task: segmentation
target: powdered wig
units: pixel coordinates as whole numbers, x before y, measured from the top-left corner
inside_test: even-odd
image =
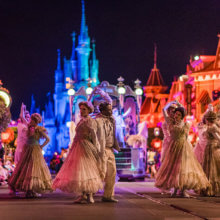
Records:
[[[177,111],[181,113],[182,117],[182,119],[185,117],[186,113],[184,108],[182,107],[177,107],[175,110],[175,114]]]
[[[204,118],[208,121],[212,123],[217,119],[217,114],[216,113],[212,111],[208,111],[204,116]]]
[[[41,123],[42,119],[41,115],[37,113],[33,113],[31,116],[31,120],[32,120],[38,124]]]
[[[217,118],[220,119],[220,111],[218,111],[217,114]]]
[[[169,111],[174,110],[178,107],[176,105],[172,104],[172,105],[168,107],[167,112],[171,112]]]
[[[102,112],[106,110],[107,110],[107,106],[110,105],[112,105],[107,102],[102,102],[99,106],[99,111]]]
[[[79,107],[83,105],[89,110],[89,114],[91,114],[94,110],[94,108],[91,102],[89,101],[83,101],[81,102],[80,102],[78,106],[79,106]]]

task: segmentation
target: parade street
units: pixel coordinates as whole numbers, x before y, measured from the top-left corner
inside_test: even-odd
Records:
[[[74,197],[70,194],[66,194],[59,191],[44,195],[40,198],[34,199],[26,199],[23,193],[19,193],[17,197],[8,195],[9,191],[5,185],[0,188],[0,205],[1,219],[4,220],[33,220],[55,219],[94,220],[109,220],[113,219],[122,220],[152,220],[160,220],[164,219],[169,220],[180,220],[203,219],[215,220],[220,219],[220,197],[199,197],[192,193],[191,192],[192,198],[171,198],[171,196],[167,194],[161,194],[159,190],[154,187],[154,183],[150,180],[143,182],[118,182],[116,185],[116,197],[119,201],[118,203],[105,203],[101,202],[101,193],[98,193],[95,197],[96,204],[73,204]]]

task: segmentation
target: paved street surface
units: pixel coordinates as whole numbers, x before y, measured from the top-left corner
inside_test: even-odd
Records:
[[[75,220],[143,220],[184,220],[199,219],[220,220],[220,197],[198,197],[191,193],[193,197],[189,199],[185,198],[171,198],[170,195],[166,194],[161,195],[160,191],[154,187],[154,183],[149,181],[142,182],[118,182],[116,185],[116,197],[119,201],[119,203],[105,203],[101,202],[101,193],[99,193],[95,196],[96,204],[73,204],[74,197],[72,195],[63,193],[59,191],[44,195],[40,198],[34,199],[26,199],[23,193],[19,193],[16,197],[8,195],[8,191],[7,186],[0,187],[0,220],[46,220],[55,219],[64,220],[68,219]]]

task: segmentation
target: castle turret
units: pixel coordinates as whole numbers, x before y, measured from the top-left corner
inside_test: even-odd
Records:
[[[55,94],[57,94],[61,92],[62,92],[63,86],[63,73],[61,69],[61,60],[60,49],[58,49],[57,52],[57,69],[55,71]]]
[[[72,78],[72,65],[71,60],[67,60],[65,56],[64,58],[64,73],[65,77],[64,80],[65,82],[67,78],[73,79]]]
[[[92,80],[92,86],[96,86],[100,83],[98,78],[98,74],[99,62],[96,58],[95,44],[95,40],[93,40],[92,43],[92,48],[93,46],[92,53],[92,59],[90,61],[90,68],[91,74],[90,72],[90,77]]]
[[[36,103],[33,95],[32,93],[31,100],[31,105],[30,110],[30,114],[32,114],[36,112]]]
[[[55,117],[53,107],[53,103],[52,101],[50,91],[47,95],[48,99],[48,103],[45,106],[45,126],[51,126],[55,125]]]
[[[60,102],[61,98],[62,100],[62,95],[64,86],[63,79],[64,81],[63,76],[63,71],[61,69],[61,60],[60,49],[57,50],[58,55],[57,60],[57,69],[55,71],[55,94],[54,92],[55,115],[59,114],[58,113],[58,110]]]
[[[77,73],[77,62],[75,54],[76,53],[75,42],[75,37],[76,35],[74,31],[71,35],[72,37],[72,47],[71,60],[70,58],[71,62],[72,74],[72,78],[75,82],[76,83],[78,82]]]

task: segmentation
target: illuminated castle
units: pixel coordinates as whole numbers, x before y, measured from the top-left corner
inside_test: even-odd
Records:
[[[55,151],[60,151],[62,147],[68,147],[69,141],[69,129],[67,125],[70,120],[70,111],[69,98],[66,87],[67,79],[70,79],[74,81],[74,86],[76,91],[83,86],[87,87],[88,79],[92,79],[92,86],[96,86],[99,82],[98,76],[99,62],[96,58],[95,45],[95,41],[92,41],[92,49],[90,43],[90,38],[88,34],[88,28],[86,24],[85,11],[85,7],[84,0],[82,0],[82,10],[81,27],[80,34],[78,37],[78,44],[76,47],[76,35],[74,31],[72,34],[72,42],[73,42],[71,55],[69,60],[64,57],[63,64],[63,69],[61,62],[61,55],[60,50],[57,50],[58,54],[57,63],[57,68],[55,71],[55,91],[53,95],[53,101],[50,95],[48,97],[48,102],[45,106],[45,112],[43,112],[44,124],[49,134],[51,140],[49,144],[44,148],[45,156],[50,156]],[[35,106],[34,100],[32,100],[32,105],[31,110],[32,112],[36,111]]]

